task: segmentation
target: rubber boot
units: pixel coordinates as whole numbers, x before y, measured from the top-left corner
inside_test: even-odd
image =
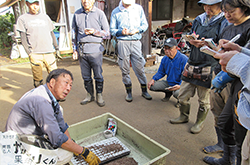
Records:
[[[132,84],[125,84],[125,88],[126,88],[127,95],[125,99],[127,102],[132,102],[133,98],[132,97]]]
[[[101,107],[105,106],[105,100],[104,102],[102,94],[103,90],[103,82],[96,82],[98,81],[95,82],[96,88],[96,98],[97,96],[96,101],[97,105]]]
[[[203,130],[204,122],[205,121],[208,111],[209,110],[207,110],[203,107],[199,107],[199,111],[198,111],[196,123],[192,126],[190,131],[192,132],[190,133],[196,134],[200,132],[201,132],[202,128]]]
[[[224,143],[221,136],[221,132],[219,128],[217,127],[215,127],[217,137],[218,143],[212,146],[208,146],[203,148],[203,151],[208,154],[214,153],[223,152],[223,149]]]
[[[162,99],[160,100],[164,102],[170,101],[169,100],[172,95],[172,92],[165,92],[165,97]]]
[[[172,119],[171,118],[170,123],[175,124],[187,123],[189,120],[190,104],[185,105],[183,104],[182,103],[179,109],[180,111],[180,116],[178,118]]]
[[[152,99],[151,95],[147,92],[147,85],[145,84],[141,84],[142,94],[143,97],[148,100],[152,100]]]
[[[43,85],[43,79],[39,81],[34,80],[34,86],[35,88],[41,85]]]
[[[87,92],[87,97],[79,103],[82,105],[84,105],[89,103],[95,100],[95,98],[93,94],[94,92],[93,86],[93,82],[91,81],[84,81],[84,85]]]
[[[223,157],[218,159],[218,158],[211,157],[205,156],[207,157],[204,157],[203,161],[207,163],[207,164],[214,165],[235,165],[236,153],[236,145],[224,145],[224,152]]]

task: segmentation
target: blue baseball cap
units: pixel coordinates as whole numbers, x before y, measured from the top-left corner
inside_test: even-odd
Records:
[[[198,3],[198,5],[204,4],[207,5],[212,5],[222,2],[222,0],[200,0]]]
[[[39,0],[26,0],[26,2],[32,3],[37,2],[39,2]]]

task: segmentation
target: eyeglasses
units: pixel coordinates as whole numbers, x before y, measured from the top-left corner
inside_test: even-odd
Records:
[[[166,46],[165,45],[164,50],[172,50],[173,47],[170,47]]]
[[[235,12],[236,8],[227,10],[223,9],[222,11],[226,14],[229,14],[230,15]]]

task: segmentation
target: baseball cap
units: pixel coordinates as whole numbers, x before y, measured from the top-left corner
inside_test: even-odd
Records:
[[[173,38],[169,38],[165,40],[164,45],[164,46],[168,46],[172,48],[173,46],[177,46],[178,45],[176,40]]]
[[[135,4],[135,0],[123,0],[121,1],[125,4]]]
[[[37,2],[39,2],[39,0],[26,0],[26,2],[32,3]]]
[[[214,4],[222,2],[222,0],[200,0],[198,3],[198,5],[204,4],[209,5],[214,5]]]

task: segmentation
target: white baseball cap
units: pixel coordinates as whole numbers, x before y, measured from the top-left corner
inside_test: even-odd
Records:
[[[135,0],[123,0],[121,1],[125,4],[135,4]]]

